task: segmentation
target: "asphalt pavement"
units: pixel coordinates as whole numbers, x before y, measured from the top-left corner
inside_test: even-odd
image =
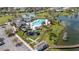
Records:
[[[5,32],[5,28],[2,28],[2,26],[0,26],[0,38],[4,38],[4,42],[5,44],[1,46],[0,47],[0,51],[9,51],[7,50],[14,51],[30,51],[30,49],[26,46],[24,45],[26,44],[22,44],[21,46],[16,47],[14,41],[13,43],[13,38],[15,38],[15,36],[11,37],[8,37]],[[9,26],[8,25],[8,27],[9,27]]]

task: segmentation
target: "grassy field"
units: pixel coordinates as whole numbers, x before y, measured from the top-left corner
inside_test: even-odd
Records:
[[[32,41],[31,40],[27,40],[26,38],[30,38],[34,40],[39,36],[27,36],[26,33],[25,33],[21,30],[20,30],[16,33],[25,41],[31,43]]]
[[[41,12],[35,15],[37,15],[37,17],[42,18],[52,18],[52,17],[48,11],[44,12]]]
[[[25,40],[27,37],[25,33],[23,31],[19,30],[17,33],[19,36]]]
[[[73,14],[71,13],[63,12],[59,12],[59,16],[68,16]]]
[[[20,31],[17,32],[17,33],[25,42],[29,43],[29,44],[31,47],[34,48],[34,45],[36,45],[37,44],[30,40],[27,40],[26,38],[31,38],[31,39],[35,39],[35,37],[34,36],[28,36],[27,35],[23,33],[23,31],[20,30]],[[33,42],[33,43],[32,43]]]
[[[11,20],[13,17],[14,16],[4,15],[6,16],[1,16],[0,19],[0,24],[3,24],[9,21],[7,20]]]
[[[75,14],[75,12],[64,10],[66,11],[60,12],[58,12],[58,15],[61,16],[69,16],[73,14],[74,12]]]
[[[15,13],[14,17],[13,15],[2,15],[1,13],[0,18],[0,24],[3,24],[9,21],[9,20],[13,20],[11,19],[15,18],[15,15],[17,16],[22,15],[27,13],[19,13],[17,10],[17,13]]]
[[[53,25],[51,27],[52,31],[48,30],[50,31],[46,32],[43,31],[43,35],[42,33],[41,38],[40,40],[44,40],[47,41],[50,46],[53,46],[54,42],[55,39],[56,41],[59,37],[61,33],[64,28],[64,27],[58,24]],[[52,40],[49,39],[50,32],[51,33],[57,34],[55,35],[58,37],[53,37],[52,35]]]

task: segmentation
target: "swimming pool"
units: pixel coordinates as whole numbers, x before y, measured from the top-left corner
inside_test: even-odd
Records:
[[[35,20],[32,24],[32,26],[41,26],[45,21],[45,19],[39,19]]]
[[[37,30],[35,29],[38,28],[44,24],[45,23],[46,25],[46,20],[48,19],[38,19],[34,21],[31,23],[31,27],[33,30]]]

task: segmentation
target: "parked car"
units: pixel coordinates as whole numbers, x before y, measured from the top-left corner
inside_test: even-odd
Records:
[[[35,49],[39,51],[43,51],[47,49],[49,46],[46,42],[40,42],[40,43],[36,45]]]
[[[4,45],[5,44],[2,40],[2,42],[0,42],[0,46]]]
[[[6,49],[3,51],[10,51],[10,49]]]
[[[4,39],[5,38],[0,38],[0,42],[2,42]]]
[[[5,44],[3,40],[4,40],[4,38],[0,38],[0,46],[1,46]]]
[[[27,32],[26,34],[29,36],[32,36],[36,33],[32,32]]]
[[[22,46],[23,43],[22,42],[18,42],[17,44],[16,42],[16,47]]]

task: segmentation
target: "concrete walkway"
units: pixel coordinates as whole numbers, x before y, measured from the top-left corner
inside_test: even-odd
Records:
[[[14,35],[22,42],[31,50],[33,50],[33,48],[26,42],[19,36],[16,34]],[[16,31],[16,27],[14,25],[13,27],[14,31]]]
[[[31,40],[31,41],[36,43],[36,41],[30,38],[26,38],[26,39]]]
[[[31,40],[32,41],[31,44],[34,43],[39,43],[36,41],[40,38],[39,37],[34,40],[30,38],[26,38],[27,40]]]
[[[65,49],[75,48],[79,48],[79,44],[75,44],[77,45],[66,45],[68,46],[64,45],[56,45],[52,48],[62,49],[67,48]]]
[[[21,37],[16,34],[15,35],[16,37],[27,46],[30,50],[34,50],[29,44],[24,41]]]

